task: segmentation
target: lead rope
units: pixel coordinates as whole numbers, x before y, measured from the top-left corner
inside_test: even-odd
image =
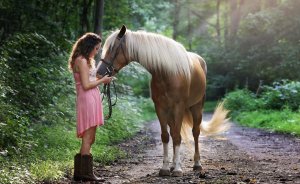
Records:
[[[103,100],[102,98],[102,103],[103,101],[105,96],[107,97],[107,101],[109,110],[108,115],[105,116],[106,121],[107,120],[111,118],[112,112],[112,107],[116,105],[117,101],[117,93],[115,83],[113,80],[112,82],[110,83],[106,84],[105,83],[103,89],[102,93],[104,94]],[[113,86],[115,95],[115,101],[116,102],[112,103],[111,94],[111,84],[112,83]]]
[[[105,116],[106,121],[107,120],[111,118],[112,112],[112,107],[116,105],[117,101],[117,93],[115,83],[112,79],[112,82],[105,84],[104,83],[103,89],[101,93],[103,93],[104,94],[102,100],[103,103],[105,96],[107,97],[107,100],[109,111],[108,115]],[[112,83],[114,88],[115,94],[115,101],[112,105],[111,95],[110,86],[111,86],[110,84]],[[96,66],[97,72],[99,68],[102,61],[103,62],[102,58],[101,60],[100,58],[101,62],[98,63],[97,68]],[[101,59],[101,54],[100,57]]]

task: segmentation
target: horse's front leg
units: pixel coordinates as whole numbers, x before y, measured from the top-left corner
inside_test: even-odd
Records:
[[[172,171],[172,176],[183,176],[183,172],[181,167],[180,152],[180,146],[182,145],[174,143],[173,145],[174,149],[173,161],[171,169]]]
[[[156,106],[156,110],[160,124],[161,128],[161,138],[163,145],[163,165],[159,172],[159,176],[170,176],[169,159],[168,147],[169,139],[169,134],[167,128],[167,112],[163,109],[160,107]]]
[[[169,140],[169,134],[167,130],[167,123],[161,123],[161,137],[163,145],[163,165],[161,169],[160,170],[159,175],[162,176],[168,176],[170,175],[169,160],[168,146]]]

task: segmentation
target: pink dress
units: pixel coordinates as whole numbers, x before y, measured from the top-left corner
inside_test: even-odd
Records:
[[[102,101],[99,89],[96,87],[88,90],[84,90],[82,85],[81,84],[80,73],[74,73],[74,77],[76,85],[76,92],[77,96],[76,101],[77,125],[77,137],[82,138],[83,135],[86,130],[92,127],[102,125],[104,124]],[[91,69],[90,72],[90,81],[96,80],[96,69]]]

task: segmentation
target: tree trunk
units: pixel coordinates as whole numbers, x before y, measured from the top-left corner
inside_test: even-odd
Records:
[[[95,33],[100,35],[102,37],[103,22],[104,8],[104,0],[95,0],[95,9],[94,26],[94,31]]]
[[[81,34],[85,34],[83,33],[90,31],[90,26],[88,16],[89,11],[92,1],[93,0],[83,0],[82,8],[81,17],[80,16],[81,20]]]
[[[102,37],[103,22],[104,8],[104,0],[95,0],[95,9],[94,26],[94,32]],[[96,64],[97,66],[101,58],[101,52],[99,51],[96,55],[95,58]]]

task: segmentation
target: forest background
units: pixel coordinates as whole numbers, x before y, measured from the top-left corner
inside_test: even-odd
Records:
[[[67,67],[67,61],[73,42],[85,32],[94,32],[101,35],[104,39],[113,31],[125,24],[131,31],[144,30],[165,35],[183,44],[188,51],[196,52],[206,60],[208,68],[207,87],[207,101],[216,101],[223,98],[227,99],[227,108],[232,111],[231,116],[241,122],[259,127],[276,128],[268,125],[272,112],[274,121],[288,119],[286,127],[280,131],[300,134],[299,123],[300,86],[299,82],[300,76],[300,1],[294,0],[136,0],[114,0],[110,1],[98,0],[70,0],[60,1],[50,0],[46,1],[32,0],[1,0],[0,5],[0,173],[0,183],[22,183],[57,180],[63,177],[66,172],[71,172],[73,156],[81,144],[75,137],[75,95],[73,78]],[[133,135],[145,121],[155,118],[148,85],[151,76],[137,64],[133,63],[118,75],[117,90],[121,96],[112,118],[100,132],[101,140],[94,152],[99,163],[106,164],[125,154],[112,145]],[[254,120],[259,124],[253,125],[253,117],[261,117]],[[284,116],[277,113],[284,110]]]

